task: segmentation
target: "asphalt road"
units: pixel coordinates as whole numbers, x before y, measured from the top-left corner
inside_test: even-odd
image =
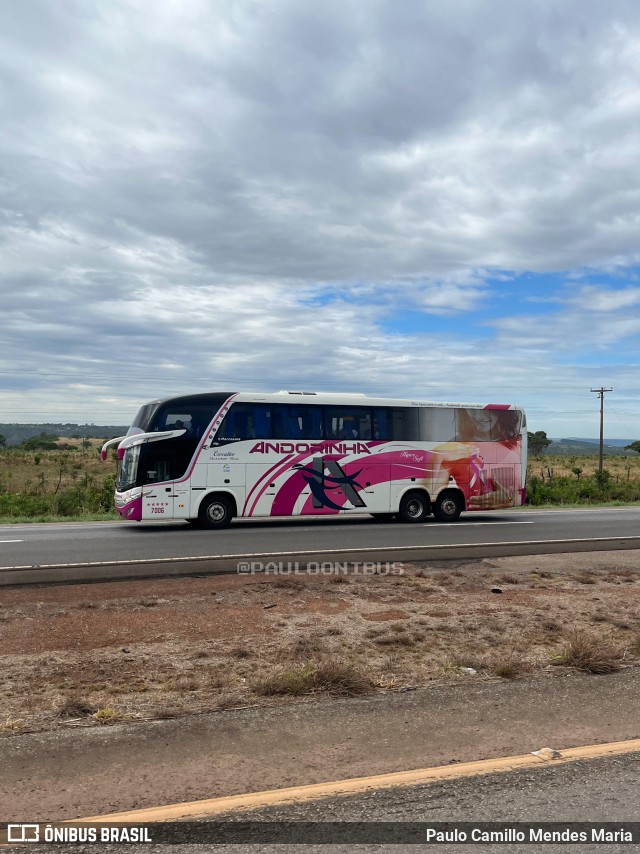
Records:
[[[331,556],[339,552],[351,553],[356,561],[358,550],[383,553],[393,560],[394,550],[445,548],[474,545],[582,540],[595,548],[602,539],[622,540],[640,537],[640,507],[540,511],[521,510],[466,514],[455,524],[440,524],[431,519],[417,525],[394,522],[381,523],[367,516],[332,519],[238,520],[226,531],[201,531],[183,523],[77,523],[4,526],[0,528],[0,569],[117,561],[156,560],[273,554],[310,554]]]
[[[619,758],[579,762],[558,767],[549,767],[389,791],[372,792],[361,796],[332,798],[313,803],[261,810],[227,817],[252,821],[283,822],[354,822],[352,829],[343,825],[324,829],[324,842],[342,840],[334,851],[349,851],[348,843],[366,843],[361,850],[372,850],[376,833],[369,822],[406,823],[467,823],[500,822],[509,827],[515,823],[588,822],[596,825],[637,821],[640,814],[640,790],[637,784],[639,755],[631,755]],[[593,844],[590,837],[587,845],[522,844],[479,845],[478,850],[489,851],[623,851],[638,850],[638,845]],[[424,830],[408,825],[404,831],[393,825],[387,825],[386,831],[398,834],[398,845],[391,850],[398,852],[420,851],[420,847],[408,843]],[[450,852],[469,852],[475,849],[468,844],[432,844],[427,849]],[[287,851],[281,844],[267,849],[264,843],[245,850]],[[233,846],[216,846],[216,851],[233,851]],[[315,833],[316,842],[323,832],[320,826]],[[305,849],[322,851],[323,845],[318,845]]]

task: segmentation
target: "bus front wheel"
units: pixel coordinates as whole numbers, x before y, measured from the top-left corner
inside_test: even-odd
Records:
[[[464,508],[464,501],[460,493],[453,491],[447,491],[440,494],[435,502],[434,511],[434,516],[437,521],[443,523],[453,522],[457,520]]]
[[[399,510],[400,519],[404,522],[416,523],[423,522],[425,518],[429,515],[431,509],[429,499],[427,495],[421,492],[411,492],[404,495],[401,500]]]
[[[233,517],[233,508],[230,500],[225,496],[220,495],[214,496],[209,497],[204,500],[200,508],[198,517],[201,527],[208,529],[216,529],[225,528],[229,526]]]

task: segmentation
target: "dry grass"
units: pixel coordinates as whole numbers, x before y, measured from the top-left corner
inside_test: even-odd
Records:
[[[571,470],[577,467],[582,469],[580,479],[595,474],[598,469],[599,461],[597,451],[592,455],[543,455],[538,458],[530,458],[528,468],[530,474],[540,475],[541,468],[546,475],[549,468],[555,476],[577,477]],[[628,477],[632,480],[640,480],[640,455],[626,456],[613,456],[605,454],[604,466],[611,474],[614,480],[618,478],[624,482]]]
[[[0,733],[5,734],[14,734],[29,729],[29,726],[24,719],[10,718],[6,718],[4,721],[0,720]]]
[[[0,455],[2,466],[3,481],[7,490],[16,492],[31,491],[43,491],[51,494],[56,488],[62,490],[84,482],[85,478],[94,479],[99,482],[106,476],[115,472],[117,463],[111,459],[103,463],[100,458],[100,450],[104,439],[86,439],[86,447],[82,450],[82,441],[64,437],[60,441],[75,448],[75,450],[57,451],[20,452],[14,449]]]
[[[447,667],[455,672],[462,671],[466,668],[471,668],[480,674],[484,674],[504,679],[514,679],[530,673],[534,668],[534,662],[530,660],[525,652],[518,648],[506,649],[487,649],[483,652],[478,652],[478,648],[482,649],[482,645],[477,644],[475,647],[459,649],[447,662]]]
[[[307,585],[304,577],[296,575],[282,575],[274,577],[271,583],[274,588],[282,588],[294,590],[301,590],[305,589]]]
[[[109,725],[120,722],[123,716],[118,710],[111,708],[103,708],[95,712],[92,716],[96,723],[103,725]]]
[[[368,693],[373,690],[373,682],[366,675],[347,663],[332,661],[310,661],[302,666],[287,670],[279,669],[255,684],[254,689],[257,694],[265,696],[299,696],[319,693],[340,696],[354,696]]]
[[[96,706],[81,698],[72,697],[64,700],[56,706],[56,713],[59,718],[78,718],[92,715],[98,711]]]
[[[628,657],[628,650],[619,640],[602,634],[597,634],[578,631],[573,631],[566,640],[560,652],[553,656],[552,660],[553,664],[569,666],[582,671],[597,674],[605,674],[618,671]]]
[[[456,680],[523,678],[549,668],[549,662],[596,673],[612,672],[623,664],[640,663],[640,551],[636,560],[613,555],[609,563],[559,556],[405,566],[405,576],[348,576],[348,583],[333,584],[330,577],[229,577],[177,579],[0,591],[3,691],[0,697],[0,732],[7,736],[21,731],[167,717],[323,695],[348,695]],[[499,597],[489,591],[498,580],[506,586]],[[465,673],[460,668],[474,668],[476,675]]]
[[[531,665],[524,657],[511,656],[503,660],[498,661],[494,664],[492,672],[497,676],[504,679],[513,679],[528,674],[532,669]]]

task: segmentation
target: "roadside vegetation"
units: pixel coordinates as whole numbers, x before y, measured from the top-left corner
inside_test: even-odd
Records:
[[[108,461],[104,463],[98,457],[103,438],[63,437],[43,433],[29,438],[20,445],[8,446],[0,440],[0,522],[10,523],[67,520],[115,519],[113,496],[116,472],[115,453],[111,453]],[[527,503],[532,506],[617,504],[640,502],[640,454],[605,456],[605,466],[601,479],[598,473],[598,454],[577,456],[549,455],[543,442],[531,445],[527,479]]]
[[[603,470],[599,471],[599,455],[594,444],[594,453],[571,454],[563,453],[552,454],[548,452],[571,441],[552,442],[543,431],[528,434],[527,504],[534,506],[546,505],[615,504],[640,502],[640,441],[636,441],[623,448],[606,448]],[[576,440],[576,444],[583,446],[587,443]]]
[[[56,519],[104,519],[115,518],[113,504],[116,464],[113,458],[104,463],[100,460],[99,451],[104,439],[62,438],[52,435],[42,434],[30,438],[20,445],[0,448],[0,521],[9,522],[32,521],[52,521]]]
[[[534,506],[549,505],[589,505],[613,503],[619,504],[640,502],[640,456],[605,456],[602,477],[598,474],[598,454],[586,456],[554,456],[544,454],[529,458],[527,485],[527,504]]]

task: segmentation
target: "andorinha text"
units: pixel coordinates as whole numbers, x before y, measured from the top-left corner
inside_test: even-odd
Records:
[[[323,442],[319,443],[297,442],[273,442],[259,441],[251,448],[250,453],[321,453],[323,454],[332,453],[344,455],[350,453],[372,453],[367,444],[360,442]]]

